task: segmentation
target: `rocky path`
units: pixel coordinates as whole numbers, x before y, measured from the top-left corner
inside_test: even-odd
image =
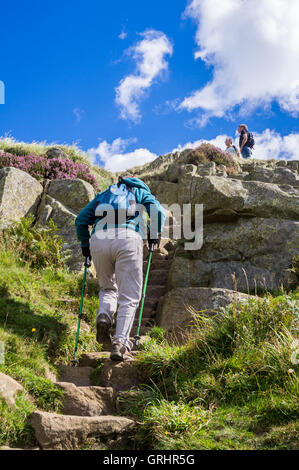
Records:
[[[34,430],[36,439],[41,449],[48,450],[97,449],[113,449],[128,443],[136,430],[137,423],[132,419],[119,414],[123,401],[123,395],[129,390],[135,390],[135,393],[142,393],[137,387],[145,381],[136,366],[135,356],[139,352],[133,351],[127,355],[125,361],[117,363],[110,360],[110,344],[106,352],[92,352],[81,357],[78,366],[64,365],[59,366],[59,378],[56,384],[63,392],[61,413],[57,413],[38,410],[31,415],[30,422]],[[152,259],[140,334],[142,337],[153,326],[157,315],[162,306],[167,287],[169,271],[174,251],[174,243],[169,240],[162,240],[159,248],[154,251]],[[132,340],[137,331],[139,313],[138,309],[131,334]],[[145,247],[144,254],[144,278],[148,264],[148,252]]]
[[[149,329],[156,324],[156,317],[162,306],[163,300],[167,290],[168,277],[172,258],[174,251],[174,243],[168,239],[160,241],[160,247],[154,251],[152,258],[148,283],[142,318],[141,335],[145,335]],[[145,247],[144,252],[143,272],[145,277],[148,264],[148,251]],[[135,335],[138,328],[139,310],[138,308],[135,318],[132,331],[132,335]]]
[[[112,449],[119,445],[129,441],[133,435],[137,424],[130,418],[118,415],[118,404],[119,398],[124,391],[136,388],[142,383],[143,379],[135,364],[135,360],[132,355],[128,356],[124,362],[116,363],[109,359],[109,352],[84,354],[81,358],[78,367],[64,365],[60,366],[60,376],[57,384],[63,391],[62,403],[63,407],[62,414],[40,411],[36,411],[31,415],[30,422],[34,429],[36,438],[41,448],[55,450],[90,449]],[[101,385],[91,385],[91,373],[94,380]]]
[[[59,380],[56,384],[60,387],[63,392],[62,403],[63,407],[62,414],[41,411],[37,411],[32,414],[30,420],[35,432],[36,439],[42,449],[70,450],[75,449],[112,449],[119,445],[129,441],[137,426],[133,419],[118,415],[122,394],[129,390],[137,390],[139,386],[144,380],[135,364],[136,350],[127,356],[125,361],[119,363],[111,361],[109,348],[106,352],[84,354],[80,359],[78,367],[61,364]],[[168,275],[175,245],[169,240],[162,240],[159,248],[153,254],[142,320],[141,335],[145,334],[155,323],[156,316],[162,306],[163,299],[167,289]],[[132,331],[132,338],[137,331],[139,313],[138,309]],[[148,264],[148,252],[145,247],[144,254],[144,277]],[[100,385],[91,385],[95,383]]]

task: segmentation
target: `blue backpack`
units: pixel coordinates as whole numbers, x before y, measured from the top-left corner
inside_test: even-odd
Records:
[[[248,135],[248,139],[246,143],[246,144],[249,148],[253,149],[255,144],[255,140],[252,133],[250,132],[248,132],[247,135]]]
[[[109,212],[114,211],[115,223],[117,223],[119,212],[126,212],[122,214],[124,219],[128,220],[135,217],[136,209],[136,200],[135,195],[133,189],[124,184],[117,183],[109,186],[107,190],[103,192],[99,199],[98,204],[95,211],[95,216],[102,217]]]

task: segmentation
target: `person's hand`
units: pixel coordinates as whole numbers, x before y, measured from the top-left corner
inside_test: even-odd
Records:
[[[157,248],[159,248],[160,242],[160,233],[159,235],[158,233],[156,238],[148,238],[148,247],[150,251],[153,251],[155,246],[157,246]]]
[[[82,253],[85,258],[89,258],[90,260],[92,259],[89,246],[87,247],[82,247]]]

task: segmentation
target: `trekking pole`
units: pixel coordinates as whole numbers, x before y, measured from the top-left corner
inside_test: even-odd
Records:
[[[153,252],[154,250],[154,243],[151,243],[149,247],[149,258],[146,275],[144,283],[143,291],[142,296],[138,322],[137,333],[134,338],[135,338],[135,345],[137,346],[140,339],[140,332],[142,317],[145,299],[146,292],[149,274],[151,261]]]
[[[84,273],[82,286],[81,297],[79,314],[78,321],[76,336],[75,346],[74,353],[74,359],[71,361],[73,366],[76,366],[77,362],[77,353],[79,337],[80,326],[82,315],[83,301],[85,289],[86,278],[87,272],[87,268],[91,266],[91,262],[89,257],[85,257],[84,269]]]

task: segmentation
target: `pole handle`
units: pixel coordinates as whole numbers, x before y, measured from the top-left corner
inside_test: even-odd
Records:
[[[91,266],[91,259],[88,255],[86,258],[85,256],[85,261],[84,266],[89,267]]]

